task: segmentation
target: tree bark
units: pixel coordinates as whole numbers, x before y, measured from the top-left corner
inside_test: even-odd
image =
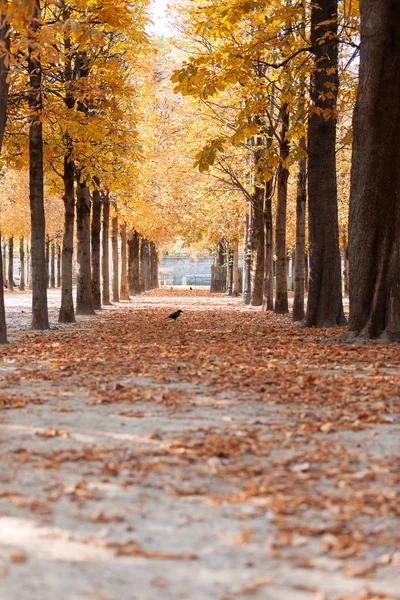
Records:
[[[273,310],[274,306],[274,243],[273,226],[272,209],[273,183],[273,179],[272,179],[265,183],[264,214],[264,244],[265,248],[264,265],[263,306],[262,304],[263,310]]]
[[[1,241],[1,235],[0,238],[0,344],[4,344],[7,343],[7,332],[5,312],[4,295],[4,287],[2,258]]]
[[[119,275],[118,252],[118,218],[113,216],[112,221],[112,233],[111,237],[112,245],[112,262],[113,266],[112,279],[112,302],[119,302]]]
[[[239,287],[239,240],[235,239],[233,242],[233,279],[232,296],[238,296],[240,292]]]
[[[29,186],[31,221],[31,250],[32,292],[32,329],[49,329],[47,298],[47,283],[45,253],[45,227],[44,194],[43,138],[41,117],[43,108],[41,87],[42,83],[42,75],[40,57],[38,50],[38,35],[40,28],[41,13],[39,0],[33,0],[32,14],[30,26],[28,56],[29,85],[28,96],[30,115],[29,140]]]
[[[78,269],[77,284],[76,315],[95,315],[92,300],[91,269],[90,244],[90,214],[91,202],[89,189],[84,181],[80,179],[80,174],[77,174],[77,255]]]
[[[25,288],[25,259],[24,242],[24,238],[22,235],[20,238],[19,252],[20,258],[20,277],[19,290],[24,292]]]
[[[354,135],[352,161],[349,224],[349,284],[350,300],[349,339],[363,340],[373,338],[388,342],[400,340],[400,135],[400,6],[397,0],[383,0],[376,2],[361,0],[361,40],[359,86],[353,120]]]
[[[70,154],[64,155],[64,169],[63,178],[64,192],[63,196],[64,210],[64,223],[61,267],[62,271],[61,280],[62,285],[61,292],[61,305],[58,319],[60,323],[71,323],[75,322],[75,317],[73,297],[73,254],[74,232],[75,208],[74,181],[74,164],[71,159]]]
[[[125,221],[120,227],[121,245],[121,271],[120,294],[120,300],[129,300],[128,288],[127,267],[127,226]]]
[[[307,312],[303,322],[304,326],[331,327],[345,324],[342,302],[340,254],[339,249],[336,164],[336,119],[335,115],[338,85],[337,0],[315,0],[311,10],[311,44],[314,49],[314,69],[311,80],[311,91],[312,113],[309,119],[308,130],[308,150],[309,234],[310,274]]]
[[[57,249],[56,247],[57,253],[57,288],[60,288],[61,286],[61,249],[60,242],[57,242]]]
[[[149,291],[151,288],[151,272],[150,249],[150,242],[144,238],[142,247],[143,249],[144,273],[144,287],[145,291]]]
[[[14,286],[14,266],[13,262],[14,246],[14,239],[12,235],[9,239],[8,244],[8,288],[12,293]]]
[[[101,213],[101,194],[99,190],[95,189],[92,195],[92,210],[91,233],[91,251],[92,267],[91,272],[92,294],[93,307],[96,311],[101,309],[101,277],[100,262],[101,264],[100,253]]]
[[[27,276],[26,278],[27,282],[27,286],[31,289],[32,285],[31,276],[31,256],[29,243],[27,243],[26,252],[27,256],[26,267]]]
[[[147,240],[141,236],[140,241],[140,262],[139,279],[139,283],[141,292],[147,291],[145,285],[147,276],[146,271],[148,265],[147,256]]]
[[[135,230],[129,234],[128,239],[128,289],[130,295],[136,295],[140,293],[140,283],[139,279],[140,263],[140,240],[138,232]]]
[[[292,318],[294,322],[302,321],[304,317],[305,274],[305,260],[306,206],[307,191],[306,187],[307,169],[307,162],[305,157],[298,161],[297,187],[296,206],[296,240],[295,255],[294,278],[294,300]],[[301,149],[305,150],[306,144],[304,136],[300,141],[299,145]]]
[[[110,279],[109,256],[109,225],[110,207],[110,203],[108,194],[105,194],[103,198],[103,206],[102,229],[102,299],[103,305],[111,305],[110,296]]]
[[[56,286],[55,257],[55,242],[53,241],[52,240],[51,247],[50,269],[50,287],[54,289]]]
[[[49,289],[50,285],[50,241],[49,236],[47,233],[45,244],[45,252],[46,270],[47,286]]]
[[[286,227],[288,183],[289,173],[288,169],[284,166],[284,162],[281,162],[278,168],[277,177],[277,198],[276,221],[276,253],[277,257],[276,268],[276,295],[274,312],[278,314],[288,313],[287,269]],[[280,140],[280,157],[281,161],[286,161],[289,155],[289,142],[286,138],[289,126],[289,118],[288,105],[283,103],[280,109],[279,119],[281,123]]]
[[[344,292],[345,296],[349,296],[349,251],[347,237],[346,232],[343,236],[343,270],[344,288]]]
[[[151,273],[151,289],[155,289],[159,287],[159,274],[158,269],[159,261],[158,256],[157,249],[154,243],[150,241],[150,251]]]
[[[7,278],[7,245],[5,239],[3,241],[3,256],[2,263],[3,281],[6,286],[8,285]]]
[[[261,306],[263,302],[264,274],[264,220],[264,199],[265,191],[264,187],[255,187],[251,202],[252,218],[251,259],[251,295],[250,304],[254,306]]]

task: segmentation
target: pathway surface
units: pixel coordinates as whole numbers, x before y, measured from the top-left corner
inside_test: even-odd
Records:
[[[0,349],[0,600],[204,600],[219,599],[291,600],[400,599],[399,504],[399,376],[400,350],[398,346],[345,346],[331,340],[339,332],[294,329],[288,319],[245,307],[235,300],[203,291],[158,290],[70,325],[56,325],[57,293],[51,293],[53,330],[41,334],[23,331],[29,321],[29,296],[20,294],[6,298],[11,344]],[[180,321],[172,322],[164,317],[179,307],[184,311]]]

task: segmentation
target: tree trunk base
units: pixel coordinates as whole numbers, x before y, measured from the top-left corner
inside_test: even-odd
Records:
[[[90,307],[84,308],[82,307],[76,310],[76,315],[79,316],[95,316],[96,314],[96,312]]]

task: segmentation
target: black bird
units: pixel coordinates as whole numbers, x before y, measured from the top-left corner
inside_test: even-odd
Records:
[[[171,314],[166,318],[171,319],[175,320],[178,319],[180,315],[183,311],[179,309]]]

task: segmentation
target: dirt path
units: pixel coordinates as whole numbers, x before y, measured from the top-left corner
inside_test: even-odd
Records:
[[[293,329],[289,321],[243,306],[236,300],[201,292],[160,291],[137,298],[134,302],[41,334],[21,333],[21,308],[13,308],[17,325],[12,330],[12,344],[0,349],[0,454],[0,600],[161,600],[190,599],[323,600],[400,598],[399,505],[399,346],[352,347],[327,342],[326,332]],[[179,322],[171,322],[164,317],[177,308],[185,310]]]

